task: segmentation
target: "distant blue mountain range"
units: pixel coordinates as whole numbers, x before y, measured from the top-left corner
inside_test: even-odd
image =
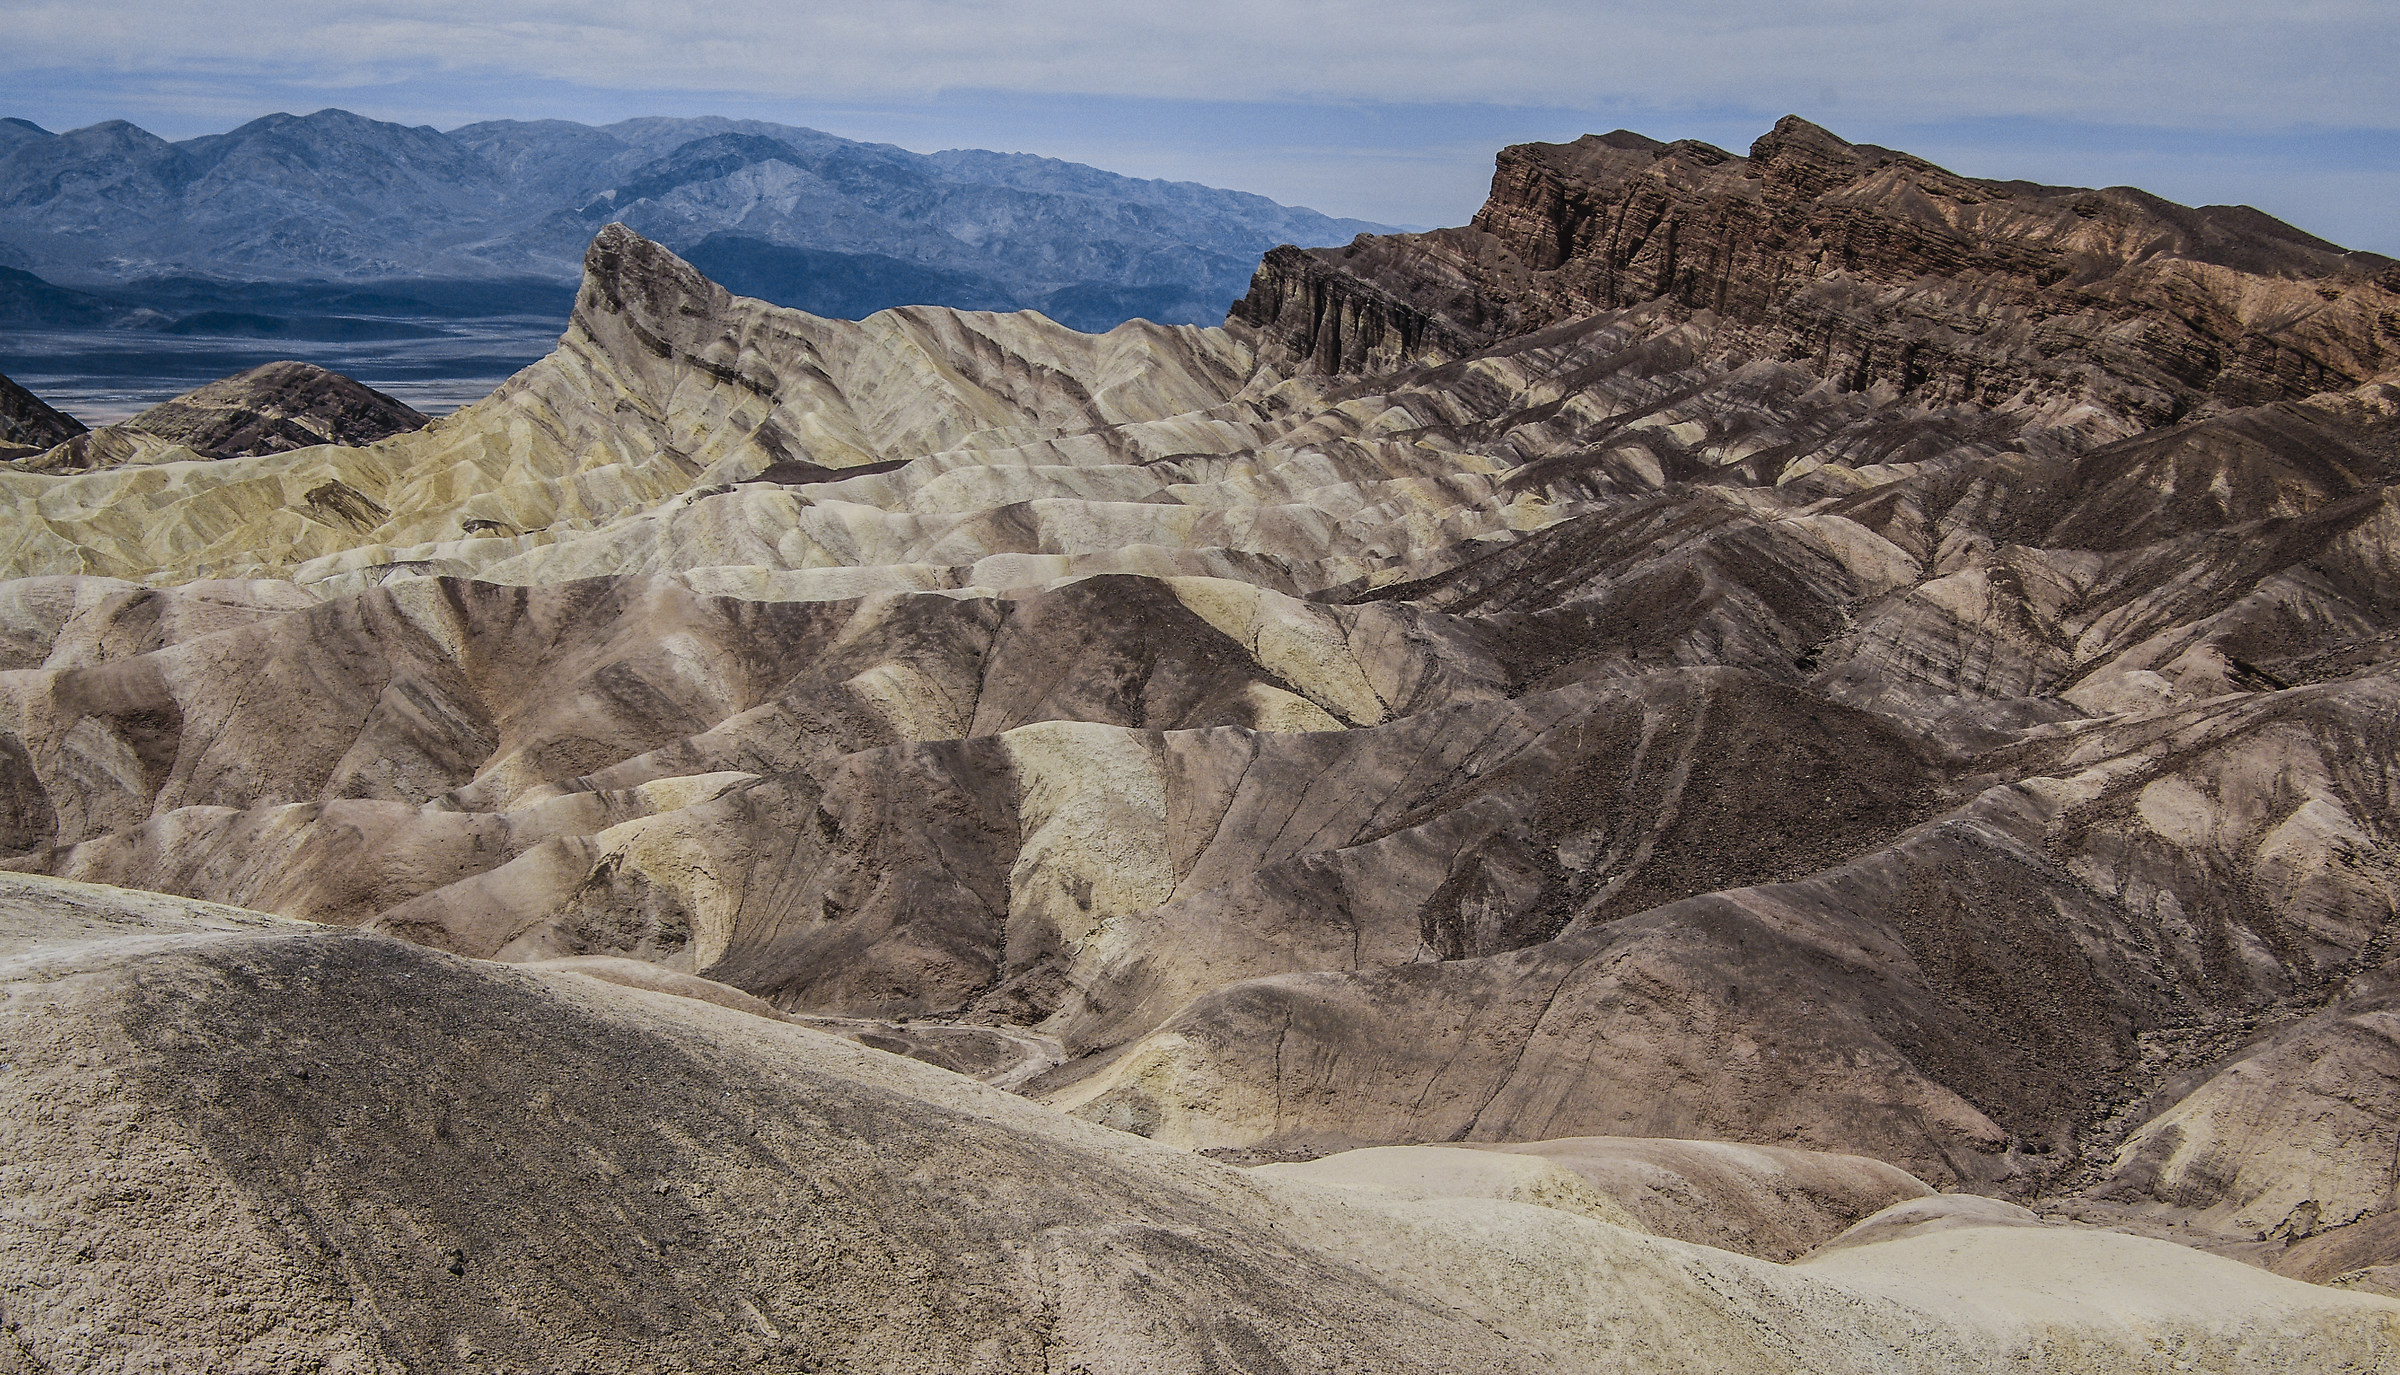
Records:
[[[599,226],[616,219],[678,250],[735,291],[850,319],[887,306],[918,303],[1007,310],[1033,307],[1075,327],[1098,330],[1135,316],[1171,323],[1219,323],[1268,247],[1328,245],[1389,228],[1282,205],[1260,196],[1186,183],[1135,179],[1049,158],[978,151],[922,154],[759,121],[647,118],[599,127],[560,121],[497,121],[445,131],[386,123],[331,108],[307,116],[269,115],[227,133],[170,143],[122,120],[57,134],[21,119],[0,119],[0,270],[0,326],[117,324],[254,333],[336,328],[321,321],[374,310],[328,302],[379,298],[401,315],[519,311],[575,281],[584,245]]]

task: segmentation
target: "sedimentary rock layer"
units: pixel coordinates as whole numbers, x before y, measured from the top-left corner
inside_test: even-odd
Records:
[[[1233,320],[1259,333],[1271,360],[1344,374],[1450,357],[1591,313],[1656,302],[1709,319],[1712,351],[1724,357],[1798,361],[1858,391],[1878,383],[1935,404],[2100,406],[2146,425],[2171,422],[2211,397],[2246,405],[2354,386],[2400,363],[2400,268],[2377,255],[2348,253],[2247,207],[2184,208],[2127,187],[2098,191],[1966,178],[1888,148],[1850,144],[1794,116],[1757,141],[1745,158],[1693,140],[1666,144],[1624,131],[1502,151],[1488,201],[1469,227],[1270,254]]]
[[[266,364],[207,385],[154,406],[125,421],[62,438],[19,462],[22,471],[60,473],[127,464],[249,457],[329,444],[361,445],[422,428],[429,418],[398,401],[354,380],[306,363],[286,361]]]

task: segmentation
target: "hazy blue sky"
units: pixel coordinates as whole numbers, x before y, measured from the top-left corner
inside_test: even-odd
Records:
[[[2248,202],[2344,244],[2400,255],[2400,4],[2392,0],[2121,0],[1997,0],[1973,5],[1901,0],[1634,0],[1618,3],[1293,0],[1137,4],[887,0],[882,3],[445,0],[353,5],[312,0],[0,0],[13,70],[0,109],[57,129],[123,116],[172,138],[220,130],[262,113],[337,105],[381,118],[449,127],[479,119],[718,113],[780,120],[921,149],[970,146],[1050,154],[1130,173],[1241,187],[1334,213],[1411,224],[1458,224],[1480,203],[1497,146],[1627,126],[1662,138],[1699,137],[1740,150],[1783,113],[1801,113],[1850,138],[1902,147],[1969,173],[2083,184],[2135,184],[2185,202]]]

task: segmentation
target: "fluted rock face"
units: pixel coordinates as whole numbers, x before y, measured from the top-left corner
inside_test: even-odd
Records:
[[[1731,357],[1792,359],[1856,391],[1882,384],[1923,399],[2009,406],[2096,404],[2140,426],[2167,422],[2208,401],[2248,405],[2355,385],[2400,362],[2400,305],[2387,259],[2344,252],[2245,207],[2187,209],[2126,188],[2094,191],[1968,179],[1892,150],[1847,143],[1796,117],[1783,120],[1742,158],[1694,141],[1664,144],[1622,131],[1562,145],[1520,145],[1501,152],[1489,199],[1470,227],[1271,257],[1233,320],[1257,328],[1297,365],[1351,372],[1397,357],[1428,361],[1460,356],[1461,337],[1477,345],[1591,313],[1662,301],[1711,322],[1711,351]],[[1292,299],[1405,303],[1408,310],[1293,311]],[[1322,342],[1336,325],[1348,332],[1337,349]]]
[[[1454,256],[1417,296],[1282,254],[1262,272],[1319,273],[1239,331],[1131,325],[1083,336],[1039,317],[912,308],[842,323],[732,297],[663,247],[616,226],[597,235],[559,352],[452,418],[374,443],[202,461],[185,449],[91,472],[0,472],[0,837],[9,868],[244,905],[365,933],[316,936],[328,987],[360,961],[550,1018],[547,988],[590,974],[647,1008],[689,994],[799,1056],[792,1023],[973,1073],[1090,1123],[1252,1162],[1392,1146],[1548,1146],[1513,1164],[1350,1160],[1304,1177],[1518,1236],[1526,1206],[1792,1258],[1856,1221],[1867,1230],[1773,1277],[1858,1271],[1880,1247],[2124,1245],[2002,1205],[1911,1198],[1958,1187],[2213,1246],[2306,1277],[2394,1288],[2387,1185],[2400,1108],[2388,1037],[2400,751],[2400,373],[2144,429],[2136,407],[1828,384],[1813,358],[1734,353],[1733,312],[1665,297],[1546,320],[1532,295],[1474,327],[1523,330],[1476,347],[1442,294],[1503,259],[1483,229],[1357,244],[1350,263]],[[2151,1344],[2187,1312],[2092,1251],[2039,1286],[2132,1285],[2096,1310],[2025,1316],[2031,1345],[1940,1361],[2138,1368],[2158,1352],[2235,1367],[2269,1347]],[[2298,1303],[2272,1362],[2371,1365],[2385,1339]],[[1174,1213],[1249,1289],[1303,1262],[1254,1258],[1209,1210]],[[1367,342],[1413,311],[1463,353],[1428,367]],[[1730,164],[1615,138],[1585,151],[1705,180]],[[1389,370],[1337,376],[1289,364],[1271,322],[1307,320],[1312,356]],[[977,1147],[983,1167],[1038,1172],[1060,1158],[1010,1137]],[[1924,1278],[1913,1333],[1983,1302]],[[357,1233],[360,1256],[410,1255],[421,1219]],[[1742,1143],[1755,1155],[1589,1146],[1595,1137]],[[1936,303],[2005,264],[1893,286]],[[579,1122],[616,1121],[647,1089],[575,1099]],[[775,1207],[693,1205],[743,1238]],[[658,1119],[682,1142],[714,1087]],[[174,1099],[216,1133],[250,1112]],[[1624,1350],[1575,1346],[1560,1368],[1602,1368]],[[2292,1294],[2258,1275],[2192,1293]],[[328,1198],[363,1187],[334,1150]],[[1106,1229],[1115,1202],[1057,1205]],[[508,1285],[548,1284],[530,1249]],[[2344,1313],[2400,1310],[2314,1290]],[[1721,1292],[1675,1322],[1717,1323]]]
[[[1288,367],[1325,373],[1382,373],[1431,357],[1457,356],[1494,332],[1478,328],[1481,302],[1465,275],[1460,273],[1445,301],[1431,306],[1382,288],[1371,265],[1351,263],[1361,249],[1376,257],[1408,252],[1416,244],[1412,235],[1378,255],[1378,242],[1364,239],[1356,248],[1321,256],[1287,245],[1274,249],[1263,259],[1248,295],[1231,309],[1229,322],[1251,328],[1280,345]],[[1468,317],[1462,322],[1445,305]]]

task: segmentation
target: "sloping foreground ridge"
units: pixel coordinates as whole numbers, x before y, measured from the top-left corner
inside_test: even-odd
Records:
[[[24,1160],[118,1160],[253,1201],[259,1299],[190,1349],[354,1340],[355,1361],[494,1366],[530,1334],[594,1368],[668,1368],[670,1333],[743,1332],[766,1363],[912,1369],[903,1331],[963,1342],[923,1369],[1569,1369],[1919,1369],[2372,1368],[2400,1307],[2264,1273],[2392,1293],[2400,1254],[2400,973],[2390,963],[2400,710],[2400,277],[2251,212],[1965,178],[1787,120],[1745,157],[1625,134],[1508,151],[1475,228],[1271,253],[1229,326],[1068,331],[1041,317],[909,308],[842,323],[738,299],[622,226],[599,233],[560,349],[472,408],[376,443],[213,458],[160,437],[119,461],[0,470],[0,842],[24,928],[16,978]],[[63,1162],[26,1189],[7,1313],[25,1357],[69,1370],[129,1360],[43,1297],[138,1223]]]
[[[0,885],[10,1182],[3,1364],[15,1371],[172,1368],[1029,1371],[1402,1370],[1987,1370],[2354,1370],[2400,1340],[2400,1304],[2286,1281],[2161,1241],[2041,1226],[1910,1227],[1790,1268],[1666,1240],[1543,1205],[1482,1199],[1419,1200],[1248,1173],[1084,1123],[964,1078],[751,1014],[559,972],[527,972],[232,909],[35,879]],[[2062,1296],[2057,1273],[2090,1277]]]

